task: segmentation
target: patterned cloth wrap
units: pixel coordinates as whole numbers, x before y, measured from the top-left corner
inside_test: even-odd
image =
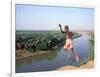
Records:
[[[65,45],[64,44],[64,49],[69,49],[73,48],[73,44],[72,39],[67,39]]]

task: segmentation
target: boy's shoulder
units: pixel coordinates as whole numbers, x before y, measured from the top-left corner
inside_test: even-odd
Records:
[[[71,34],[73,34],[73,32],[69,31],[67,31]]]
[[[71,33],[73,32],[69,31],[67,32]]]

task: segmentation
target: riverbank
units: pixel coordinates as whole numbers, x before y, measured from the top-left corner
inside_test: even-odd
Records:
[[[49,53],[49,51],[38,51],[33,53],[32,51],[31,53],[25,50],[17,50],[16,55],[16,60],[18,60],[29,57],[36,55],[45,54]]]
[[[69,66],[69,64],[67,67],[67,65],[59,68],[55,70],[58,70],[56,71],[68,70],[75,70],[86,69],[90,69],[94,68],[94,60],[91,60],[85,64],[80,66],[80,67],[73,66]]]

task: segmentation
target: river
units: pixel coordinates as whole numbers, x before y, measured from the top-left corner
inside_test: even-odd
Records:
[[[77,65],[77,64],[73,58],[72,55],[70,59],[67,57],[70,55],[68,55],[70,51],[68,50],[69,51],[64,51],[63,47],[60,48],[55,51],[50,52],[50,53],[38,55],[30,57],[16,61],[16,73],[31,72],[47,71],[55,70],[56,69],[66,65],[75,65],[73,66]],[[89,50],[89,46],[88,42],[89,36],[85,34],[82,35],[82,36],[75,39],[74,40],[73,42],[74,46],[74,52],[78,54],[80,58],[80,62],[81,61],[87,58]]]

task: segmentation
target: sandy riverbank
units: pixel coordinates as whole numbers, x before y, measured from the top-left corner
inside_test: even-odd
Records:
[[[17,50],[17,51],[16,55],[17,53],[16,60],[18,60],[29,57],[36,55],[45,54],[49,53],[49,51],[40,51],[32,53],[29,52],[25,50]]]
[[[86,69],[90,69],[94,68],[94,61],[92,60],[90,61],[85,64],[80,66],[81,67],[71,66],[67,66],[67,65],[59,68],[55,70],[58,70],[56,71],[68,70],[73,70]]]

